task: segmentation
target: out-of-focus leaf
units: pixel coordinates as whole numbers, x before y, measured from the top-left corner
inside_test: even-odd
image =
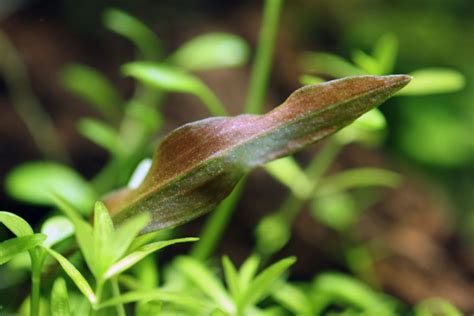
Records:
[[[231,261],[227,256],[223,256],[222,259],[222,265],[224,269],[224,274],[227,286],[235,302],[238,298],[240,294],[239,283],[238,275],[237,271],[235,267]]]
[[[336,55],[327,53],[319,53],[307,52],[303,54],[301,62],[301,67],[304,71],[308,71],[323,75],[327,75],[331,76],[335,78],[339,78],[349,76],[354,76],[367,74],[366,72],[356,67],[347,61],[340,57]]]
[[[54,216],[47,219],[43,224],[40,232],[47,236],[47,238],[43,244],[47,247],[51,247],[57,243],[65,239],[70,236],[74,233],[74,226],[72,222],[68,218],[64,216]]]
[[[123,102],[121,97],[112,84],[105,76],[93,68],[83,65],[77,64],[73,64],[63,68],[61,75],[61,80],[66,89],[82,98],[108,119],[112,121],[115,121],[119,119],[122,111],[121,106]]]
[[[322,78],[317,76],[311,75],[303,75],[299,77],[299,82],[304,85],[310,85],[322,83],[326,81]]]
[[[252,255],[246,259],[242,265],[239,270],[239,288],[241,292],[241,293],[246,291],[252,280],[257,272],[258,269],[260,264],[260,260],[259,256],[256,255]]]
[[[265,165],[265,170],[276,179],[287,186],[292,192],[296,196],[302,199],[307,198],[310,194],[313,188],[313,182],[308,178],[304,172],[296,162],[295,160],[290,157],[284,157],[270,162]]]
[[[254,168],[270,161],[293,153],[341,129],[369,110],[380,104],[410,81],[409,76],[397,75],[383,77],[363,76],[346,78],[312,86],[307,86],[295,92],[280,106],[265,115],[243,115],[235,117],[216,117],[188,124],[175,130],[166,137],[156,152],[152,167],[142,184],[135,190],[125,189],[108,196],[106,200],[115,222],[119,223],[136,214],[147,212],[152,213],[152,221],[144,231],[153,231],[184,223],[211,210],[230,193],[241,177]]]
[[[312,215],[320,222],[332,228],[333,229],[343,231],[350,227],[355,222],[358,217],[358,213],[354,199],[348,194],[344,192],[339,192],[334,194],[317,197],[312,201],[311,206]]]
[[[461,90],[465,85],[465,78],[461,73],[455,70],[446,68],[429,68],[425,69],[422,69],[415,71],[410,74],[413,78],[408,86],[396,95],[424,95],[454,92]]]
[[[53,285],[51,296],[51,312],[52,316],[67,316],[71,315],[69,303],[69,299],[67,290],[67,286],[65,280],[61,278],[58,278]]]
[[[0,265],[5,263],[9,261],[12,257],[20,253],[28,250],[41,244],[46,238],[46,236],[42,234],[33,234],[25,236],[13,238],[0,243]]]
[[[355,50],[352,54],[352,58],[355,64],[362,69],[367,73],[373,75],[382,75],[382,71],[378,62],[378,61],[371,56],[360,50]]]
[[[291,231],[288,222],[287,218],[276,213],[264,217],[259,223],[256,229],[257,249],[262,253],[268,254],[272,254],[282,249],[288,242],[291,236]]]
[[[336,302],[338,301],[344,304],[349,304],[361,309],[369,314],[378,315],[395,315],[391,307],[383,298],[383,296],[379,295],[368,286],[360,281],[340,273],[320,273],[313,282],[312,291],[317,295],[330,295]]]
[[[22,218],[12,213],[3,211],[0,211],[0,223],[4,224],[12,233],[19,237],[30,235],[34,233],[30,225]]]
[[[70,263],[67,259],[57,252],[49,248],[44,248],[51,256],[55,258],[67,274],[75,284],[78,288],[87,298],[91,304],[96,304],[96,297],[92,289],[89,284],[79,271]]]
[[[116,130],[111,126],[105,123],[95,119],[86,118],[80,120],[77,126],[79,133],[96,144],[112,153],[116,151],[118,140],[118,134]]]
[[[226,111],[222,104],[212,92],[200,79],[178,67],[163,64],[147,62],[132,62],[123,66],[122,70],[125,75],[131,76],[152,87],[169,92],[176,92],[193,94],[199,98],[208,108],[212,114],[218,116],[225,115]]]
[[[114,227],[111,219],[107,209],[102,202],[96,202],[94,210],[94,225],[93,229],[94,241],[94,246],[93,244],[95,261],[97,266],[96,268],[97,273],[101,275],[105,272],[108,267],[113,264],[113,255],[114,249],[111,249],[110,244],[113,239],[114,235]]]
[[[381,112],[381,111],[375,108],[364,114],[348,126],[339,131],[335,136],[340,143],[344,144],[348,144],[352,142],[357,142],[367,146],[371,146],[378,145],[384,138],[387,124],[385,118]]]
[[[295,315],[307,316],[311,315],[315,315],[312,309],[312,303],[309,299],[308,295],[301,289],[296,286],[289,283],[284,283],[279,285],[275,291],[273,291],[272,296],[275,300],[284,306]]]
[[[208,33],[196,37],[187,42],[175,51],[169,59],[172,63],[189,70],[194,71],[201,71],[222,68],[233,67],[242,65],[247,62],[249,53],[249,48],[246,42],[236,35],[227,33]]]
[[[129,254],[111,266],[104,274],[104,278],[108,279],[114,276],[123,272],[131,267],[150,254],[170,245],[176,244],[177,243],[190,242],[198,240],[198,238],[181,238],[165,241],[160,241],[152,243],[145,245]]]
[[[108,300],[100,304],[97,308],[103,308],[117,305],[146,300],[156,300],[166,302],[170,302],[177,305],[185,308],[191,311],[198,312],[191,315],[197,315],[204,310],[209,309],[208,305],[203,303],[202,300],[196,299],[191,296],[186,295],[182,295],[182,293],[175,293],[167,291],[161,290],[147,290],[145,291],[139,291],[129,292],[117,297]]]
[[[176,267],[184,274],[200,289],[225,311],[231,314],[235,312],[235,306],[228,294],[221,283],[208,269],[208,268],[199,261],[190,257],[181,257],[176,260]]]
[[[395,63],[398,52],[398,40],[396,36],[391,33],[387,33],[380,38],[376,43],[373,48],[372,55],[378,62],[380,74],[385,74],[392,73],[394,68]]]
[[[158,60],[161,56],[163,52],[162,44],[153,31],[148,28],[145,24],[135,17],[121,10],[113,8],[108,8],[103,15],[103,23],[108,29],[121,35],[131,41],[137,48],[142,57],[147,60]]]
[[[240,310],[244,310],[248,306],[254,305],[255,304],[264,298],[269,295],[272,289],[272,284],[279,279],[282,275],[289,267],[295,263],[296,258],[292,257],[288,257],[290,258],[283,259],[272,265],[259,274],[250,284],[245,292],[238,301],[238,305]]]
[[[432,298],[425,300],[415,306],[415,316],[434,316],[438,315],[449,316],[463,316],[462,312],[459,310],[447,300],[440,298]]]
[[[51,196],[51,192],[55,192],[60,194],[65,197],[74,205],[84,213],[88,213],[96,198],[94,191],[86,181],[74,170],[66,166],[51,162],[28,162],[17,167],[7,175],[5,184],[7,192],[13,197],[22,201],[40,205],[54,205]]]

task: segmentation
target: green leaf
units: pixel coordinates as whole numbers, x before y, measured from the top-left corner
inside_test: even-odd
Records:
[[[192,281],[197,287],[217,304],[225,311],[231,314],[235,312],[235,307],[233,302],[219,280],[208,270],[208,268],[199,261],[190,257],[181,257],[176,260],[176,267]]]
[[[265,165],[265,170],[272,176],[286,186],[291,190],[293,194],[299,198],[304,199],[308,198],[312,191],[313,187],[313,182],[309,179],[301,168],[296,162],[295,160],[290,157],[285,157],[273,161]]]
[[[282,249],[288,242],[291,237],[291,232],[288,221],[287,217],[283,216],[279,213],[275,213],[266,216],[259,222],[255,232],[257,241],[257,247],[260,252],[266,254],[272,254]]]
[[[255,255],[252,255],[246,259],[240,268],[239,273],[239,288],[241,293],[246,291],[248,286],[249,286],[258,269],[260,264],[260,260],[259,256]]]
[[[283,283],[272,293],[272,297],[279,303],[285,307],[295,315],[307,315],[307,316],[315,314],[312,309],[312,304],[304,290],[294,285],[287,283]]]
[[[60,79],[67,90],[77,95],[96,109],[100,113],[108,119],[112,121],[117,121],[120,117],[122,112],[121,105],[123,104],[123,100],[110,81],[102,74],[92,67],[78,64],[72,64],[67,66],[62,70]]]
[[[257,304],[257,303],[268,295],[273,290],[272,286],[274,282],[278,280],[287,269],[296,262],[296,258],[291,257],[281,260],[267,268],[256,277],[250,284],[245,292],[242,296],[238,303],[239,310],[244,310],[246,307]]]
[[[237,301],[239,297],[240,293],[239,284],[239,280],[237,271],[235,267],[231,261],[227,256],[223,256],[222,259],[222,263],[224,270],[224,274],[227,286],[229,289],[234,301]]]
[[[355,64],[362,69],[367,73],[373,75],[382,75],[382,71],[381,67],[376,59],[371,56],[360,50],[355,50],[352,55],[352,58]]]
[[[78,288],[87,298],[93,306],[96,302],[96,297],[92,289],[89,284],[79,271],[70,263],[67,259],[57,252],[49,248],[43,248],[53,257],[55,258],[67,274],[75,284]]]
[[[25,236],[13,238],[0,243],[0,265],[6,263],[16,255],[39,245],[43,243],[46,238],[46,236],[42,234],[33,234]]]
[[[103,19],[104,25],[110,30],[130,40],[137,48],[142,57],[147,60],[158,60],[161,56],[163,52],[162,44],[153,31],[137,18],[121,10],[113,8],[109,8],[104,12]]]
[[[394,68],[398,52],[398,40],[396,36],[391,33],[387,33],[380,38],[376,43],[373,48],[372,55],[378,62],[380,74],[386,74],[393,73]]]
[[[178,243],[190,242],[197,241],[199,238],[181,238],[165,241],[160,241],[148,244],[143,246],[129,254],[111,266],[104,274],[104,279],[108,279],[128,269],[143,259],[150,254],[170,245]]]
[[[68,295],[66,282],[63,278],[59,278],[54,281],[51,296],[51,312],[52,316],[67,316],[71,315],[69,303],[69,299]]]
[[[145,291],[137,291],[129,292],[118,297],[113,298],[106,301],[100,304],[97,308],[103,308],[117,305],[118,304],[123,304],[140,301],[145,301],[156,300],[165,302],[169,302],[185,308],[191,311],[203,312],[201,311],[209,309],[208,305],[203,303],[202,300],[196,299],[191,296],[180,293],[175,293],[162,290],[147,290]]]
[[[448,301],[444,299],[440,298],[432,298],[425,300],[415,306],[415,316],[434,316],[438,315],[449,316],[461,316],[464,314]]]
[[[399,92],[397,95],[425,95],[446,93],[458,91],[465,87],[465,77],[459,72],[455,70],[446,68],[428,68],[426,69],[422,69],[415,71],[410,74],[413,77],[412,82]]]
[[[239,66],[247,62],[249,54],[249,48],[245,41],[239,37],[235,35],[227,33],[209,33],[195,37],[180,47],[171,55],[170,60],[173,64],[191,71],[199,71]]]
[[[263,115],[242,115],[235,117],[223,117],[211,118],[185,125],[170,133],[163,141],[155,154],[151,169],[141,185],[135,189],[125,189],[108,196],[106,201],[115,223],[121,223],[131,216],[144,212],[151,212],[153,220],[144,231],[148,232],[182,224],[213,209],[230,193],[241,177],[254,168],[275,159],[289,155],[334,133],[385,100],[408,83],[410,77],[399,75],[382,77],[365,76],[346,78],[312,86],[307,86],[293,93],[282,105]]]
[[[45,205],[50,206],[54,204],[51,196],[51,192],[55,192],[60,194],[65,197],[74,205],[84,213],[88,213],[96,198],[94,191],[86,181],[74,170],[66,166],[51,162],[36,162],[28,162],[17,167],[8,174],[5,185],[7,192],[13,197],[24,202],[41,205]]]
[[[384,138],[387,124],[384,116],[379,109],[375,108],[366,113],[360,117],[353,123],[339,131],[335,136],[340,143],[344,144],[348,144],[353,142],[357,142],[367,146],[374,146],[379,144]]]
[[[43,245],[47,247],[51,247],[61,241],[65,239],[74,234],[74,226],[72,222],[68,218],[64,216],[54,216],[47,219],[43,224],[40,232],[47,236],[47,238],[43,244]]]
[[[100,275],[106,271],[110,265],[114,263],[112,255],[115,250],[110,248],[110,244],[114,234],[114,227],[111,219],[107,209],[102,202],[96,202],[94,210],[94,226],[93,230],[94,242],[94,256],[97,267],[96,268],[97,275]]]
[[[317,295],[329,295],[337,301],[357,307],[370,314],[377,315],[396,315],[392,311],[390,305],[384,300],[382,296],[373,291],[370,287],[358,280],[340,273],[322,273],[317,276],[313,282],[312,291]]]
[[[122,67],[122,71],[125,75],[133,77],[147,85],[167,92],[175,92],[192,94],[198,97],[207,107],[212,114],[218,116],[225,115],[226,111],[220,101],[204,83],[200,79],[178,67],[163,64],[147,62],[133,62],[127,64]]]
[[[303,85],[308,85],[319,84],[324,82],[327,81],[320,77],[312,75],[301,75],[299,78],[299,82]]]
[[[90,270],[96,275],[98,275],[96,264],[95,256],[94,243],[94,234],[92,226],[80,217],[77,210],[64,198],[57,194],[53,193],[52,198],[56,206],[73,222],[75,230],[75,235],[82,253],[87,264]]]
[[[349,76],[353,76],[362,75],[366,74],[366,72],[358,68],[342,58],[334,54],[306,52],[303,56],[301,60],[301,68],[305,71],[313,72],[322,75],[328,75],[335,78],[339,78]]]
[[[77,126],[79,133],[94,143],[103,148],[107,150],[111,153],[115,153],[117,148],[118,140],[118,134],[116,130],[111,126],[101,121],[94,119],[86,118],[80,120]]]
[[[22,218],[12,213],[3,211],[0,211],[0,223],[4,224],[12,233],[19,237],[30,235],[34,233],[30,225]]]

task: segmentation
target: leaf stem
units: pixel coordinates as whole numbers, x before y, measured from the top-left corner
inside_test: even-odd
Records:
[[[44,260],[44,254],[41,253],[41,250],[35,249],[30,251],[31,263],[31,276],[32,288],[31,293],[30,316],[38,316],[40,313],[40,295],[41,277],[41,273]]]
[[[250,85],[245,108],[245,113],[258,114],[262,112],[263,104],[266,95],[270,72],[273,59],[275,43],[281,9],[283,4],[283,0],[265,0],[262,26],[260,31],[258,43],[250,81]]]
[[[113,277],[111,280],[112,290],[113,297],[116,298],[120,297],[121,293],[120,292],[120,288],[119,286],[117,277]],[[124,307],[122,303],[117,303],[116,306],[117,315],[120,316],[124,316],[126,315]]]

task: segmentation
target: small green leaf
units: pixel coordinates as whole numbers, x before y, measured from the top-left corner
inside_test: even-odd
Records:
[[[234,301],[237,301],[239,297],[240,293],[239,284],[239,280],[237,271],[235,267],[231,261],[227,256],[223,256],[222,259],[222,263],[224,270],[224,274],[227,286],[229,289]]]
[[[176,260],[176,267],[184,274],[203,292],[225,311],[231,314],[235,312],[235,307],[233,302],[219,280],[208,270],[208,268],[199,261],[189,257],[181,257]]]
[[[13,257],[18,254],[28,250],[39,245],[43,243],[46,238],[46,236],[42,234],[34,234],[25,236],[13,238],[0,243],[0,265],[5,263],[9,261]]]
[[[299,82],[303,85],[310,85],[322,83],[326,81],[322,78],[317,76],[311,75],[301,75],[299,78]]]
[[[142,57],[147,60],[158,60],[161,56],[163,52],[162,45],[155,33],[137,18],[121,10],[113,8],[109,8],[104,12],[103,19],[104,25],[110,30],[121,35],[131,41],[137,48]]]
[[[110,81],[102,74],[93,68],[88,66],[77,64],[72,64],[64,68],[61,73],[61,80],[66,89],[82,98],[108,119],[112,121],[117,121],[121,116],[123,100]]]
[[[103,308],[117,305],[118,304],[123,304],[140,301],[145,301],[156,300],[165,302],[169,302],[185,308],[191,311],[200,312],[204,310],[208,310],[209,306],[201,301],[203,300],[196,299],[191,296],[180,293],[175,293],[162,290],[148,290],[144,291],[137,291],[129,292],[118,297],[113,298],[106,301],[100,304],[97,308]],[[191,314],[194,315],[199,315],[197,314]]]
[[[67,274],[75,284],[78,288],[87,298],[93,306],[96,302],[96,298],[94,293],[88,282],[86,280],[82,275],[67,259],[57,252],[49,248],[44,248],[51,256],[55,258]]]
[[[275,291],[273,291],[272,296],[275,300],[285,307],[291,312],[295,315],[307,316],[315,314],[312,309],[312,303],[308,297],[304,290],[294,285],[288,283],[284,283],[279,285]]]
[[[68,218],[64,216],[54,216],[47,219],[43,224],[40,232],[47,236],[47,238],[44,243],[43,243],[45,247],[51,247],[61,241],[65,239],[74,234],[74,226],[72,222]]]
[[[412,82],[399,92],[397,95],[425,95],[446,93],[460,91],[465,85],[465,77],[459,72],[455,70],[446,68],[430,68],[426,69],[422,69],[415,71],[410,74],[413,77]]]
[[[335,78],[339,78],[349,76],[353,76],[362,75],[366,74],[366,72],[358,68],[339,56],[332,54],[325,53],[321,53],[305,52],[301,60],[301,68],[305,71],[313,72],[322,75],[328,75]]]
[[[125,75],[134,77],[136,79],[150,86],[164,91],[171,92],[189,93],[199,97],[213,115],[221,116],[226,114],[226,110],[218,99],[201,80],[189,73],[177,67],[163,64],[147,62],[132,62],[123,66],[122,71]]]
[[[150,254],[170,245],[178,243],[190,242],[197,241],[199,238],[182,238],[165,241],[160,241],[148,244],[143,246],[129,254],[111,266],[104,274],[104,278],[107,279],[119,274],[128,269],[143,259]]]
[[[311,193],[313,189],[313,182],[309,179],[301,168],[292,157],[285,157],[273,161],[265,165],[265,170],[272,176],[286,186],[291,190],[293,194],[299,198],[304,199],[308,198]]]
[[[107,150],[111,153],[115,153],[117,148],[118,140],[118,134],[116,130],[111,126],[101,121],[94,119],[86,118],[80,120],[77,126],[79,133],[94,143],[103,148]]]
[[[107,197],[106,201],[115,223],[121,223],[131,216],[144,212],[151,212],[153,220],[144,231],[148,232],[182,224],[215,208],[232,190],[238,182],[247,172],[272,160],[289,155],[334,133],[384,101],[409,82],[409,77],[401,75],[381,77],[365,76],[340,79],[317,85],[303,87],[292,94],[282,105],[263,115],[242,115],[234,117],[217,117],[187,124],[170,133],[163,141],[155,154],[153,163],[147,176],[138,188],[121,190]]]
[[[256,304],[268,295],[269,295],[272,290],[272,286],[274,282],[278,280],[287,269],[296,262],[296,258],[291,257],[281,260],[267,268],[256,277],[250,284],[245,292],[242,296],[238,303],[239,310],[243,310],[247,307]]]
[[[348,126],[339,131],[335,136],[340,143],[344,144],[348,144],[353,142],[357,142],[367,146],[374,146],[379,144],[384,140],[387,124],[384,116],[379,109],[375,108],[364,114]]]
[[[372,55],[378,62],[380,74],[386,74],[393,73],[394,68],[398,51],[398,40],[396,36],[391,33],[387,33],[380,38],[376,43],[373,48]]]
[[[51,192],[56,192],[67,198],[74,205],[84,214],[88,213],[94,202],[96,197],[94,191],[86,181],[74,170],[66,166],[51,162],[28,162],[17,167],[7,175],[5,186],[7,191],[12,197],[22,201],[34,204],[51,206],[53,204]]]
[[[198,36],[185,43],[171,55],[170,60],[173,64],[192,71],[199,71],[239,66],[247,62],[249,54],[249,48],[245,41],[235,35],[227,33],[210,33]]]
[[[94,235],[92,226],[81,218],[77,210],[64,198],[57,194],[53,193],[52,198],[56,206],[71,220],[74,225],[75,231],[75,235],[82,253],[87,264],[90,270],[97,276],[97,268],[95,264]]]
[[[115,250],[110,248],[110,243],[114,236],[114,227],[111,219],[107,209],[102,202],[96,202],[94,210],[94,226],[93,230],[94,242],[94,255],[95,261],[98,266],[96,268],[96,272],[101,275],[108,267],[114,263],[112,254]]]
[[[383,75],[382,70],[380,65],[379,64],[378,60],[377,60],[371,56],[360,50],[355,50],[352,55],[352,58],[355,64],[362,69],[367,73],[373,75]]]
[[[4,224],[12,233],[19,237],[30,235],[34,233],[30,225],[22,218],[12,213],[3,211],[0,211],[0,223]]]
[[[462,312],[448,301],[444,299],[440,298],[432,298],[425,300],[415,306],[415,316],[434,316],[438,315],[447,316],[462,316],[463,314]]]
[[[69,300],[66,282],[63,278],[59,278],[54,281],[51,296],[51,312],[52,316],[67,316],[71,315],[70,307],[69,304]]]
[[[239,270],[239,288],[241,293],[245,292],[250,284],[258,269],[260,264],[260,260],[259,256],[256,255],[252,255],[246,259],[242,265]]]

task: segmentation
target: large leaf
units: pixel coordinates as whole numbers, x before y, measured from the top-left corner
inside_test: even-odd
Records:
[[[256,167],[283,156],[289,155],[335,132],[354,121],[359,116],[380,104],[409,82],[410,77],[402,75],[384,77],[368,76],[351,77],[316,85],[303,87],[292,94],[282,105],[263,115],[242,115],[234,117],[215,117],[188,124],[174,131],[165,138],[155,155],[152,167],[141,185],[135,189],[124,189],[108,196],[107,203],[115,222],[121,223],[137,213],[148,212],[152,213],[152,221],[143,231],[153,231],[184,223],[211,210],[230,193],[240,178],[247,172]]]

